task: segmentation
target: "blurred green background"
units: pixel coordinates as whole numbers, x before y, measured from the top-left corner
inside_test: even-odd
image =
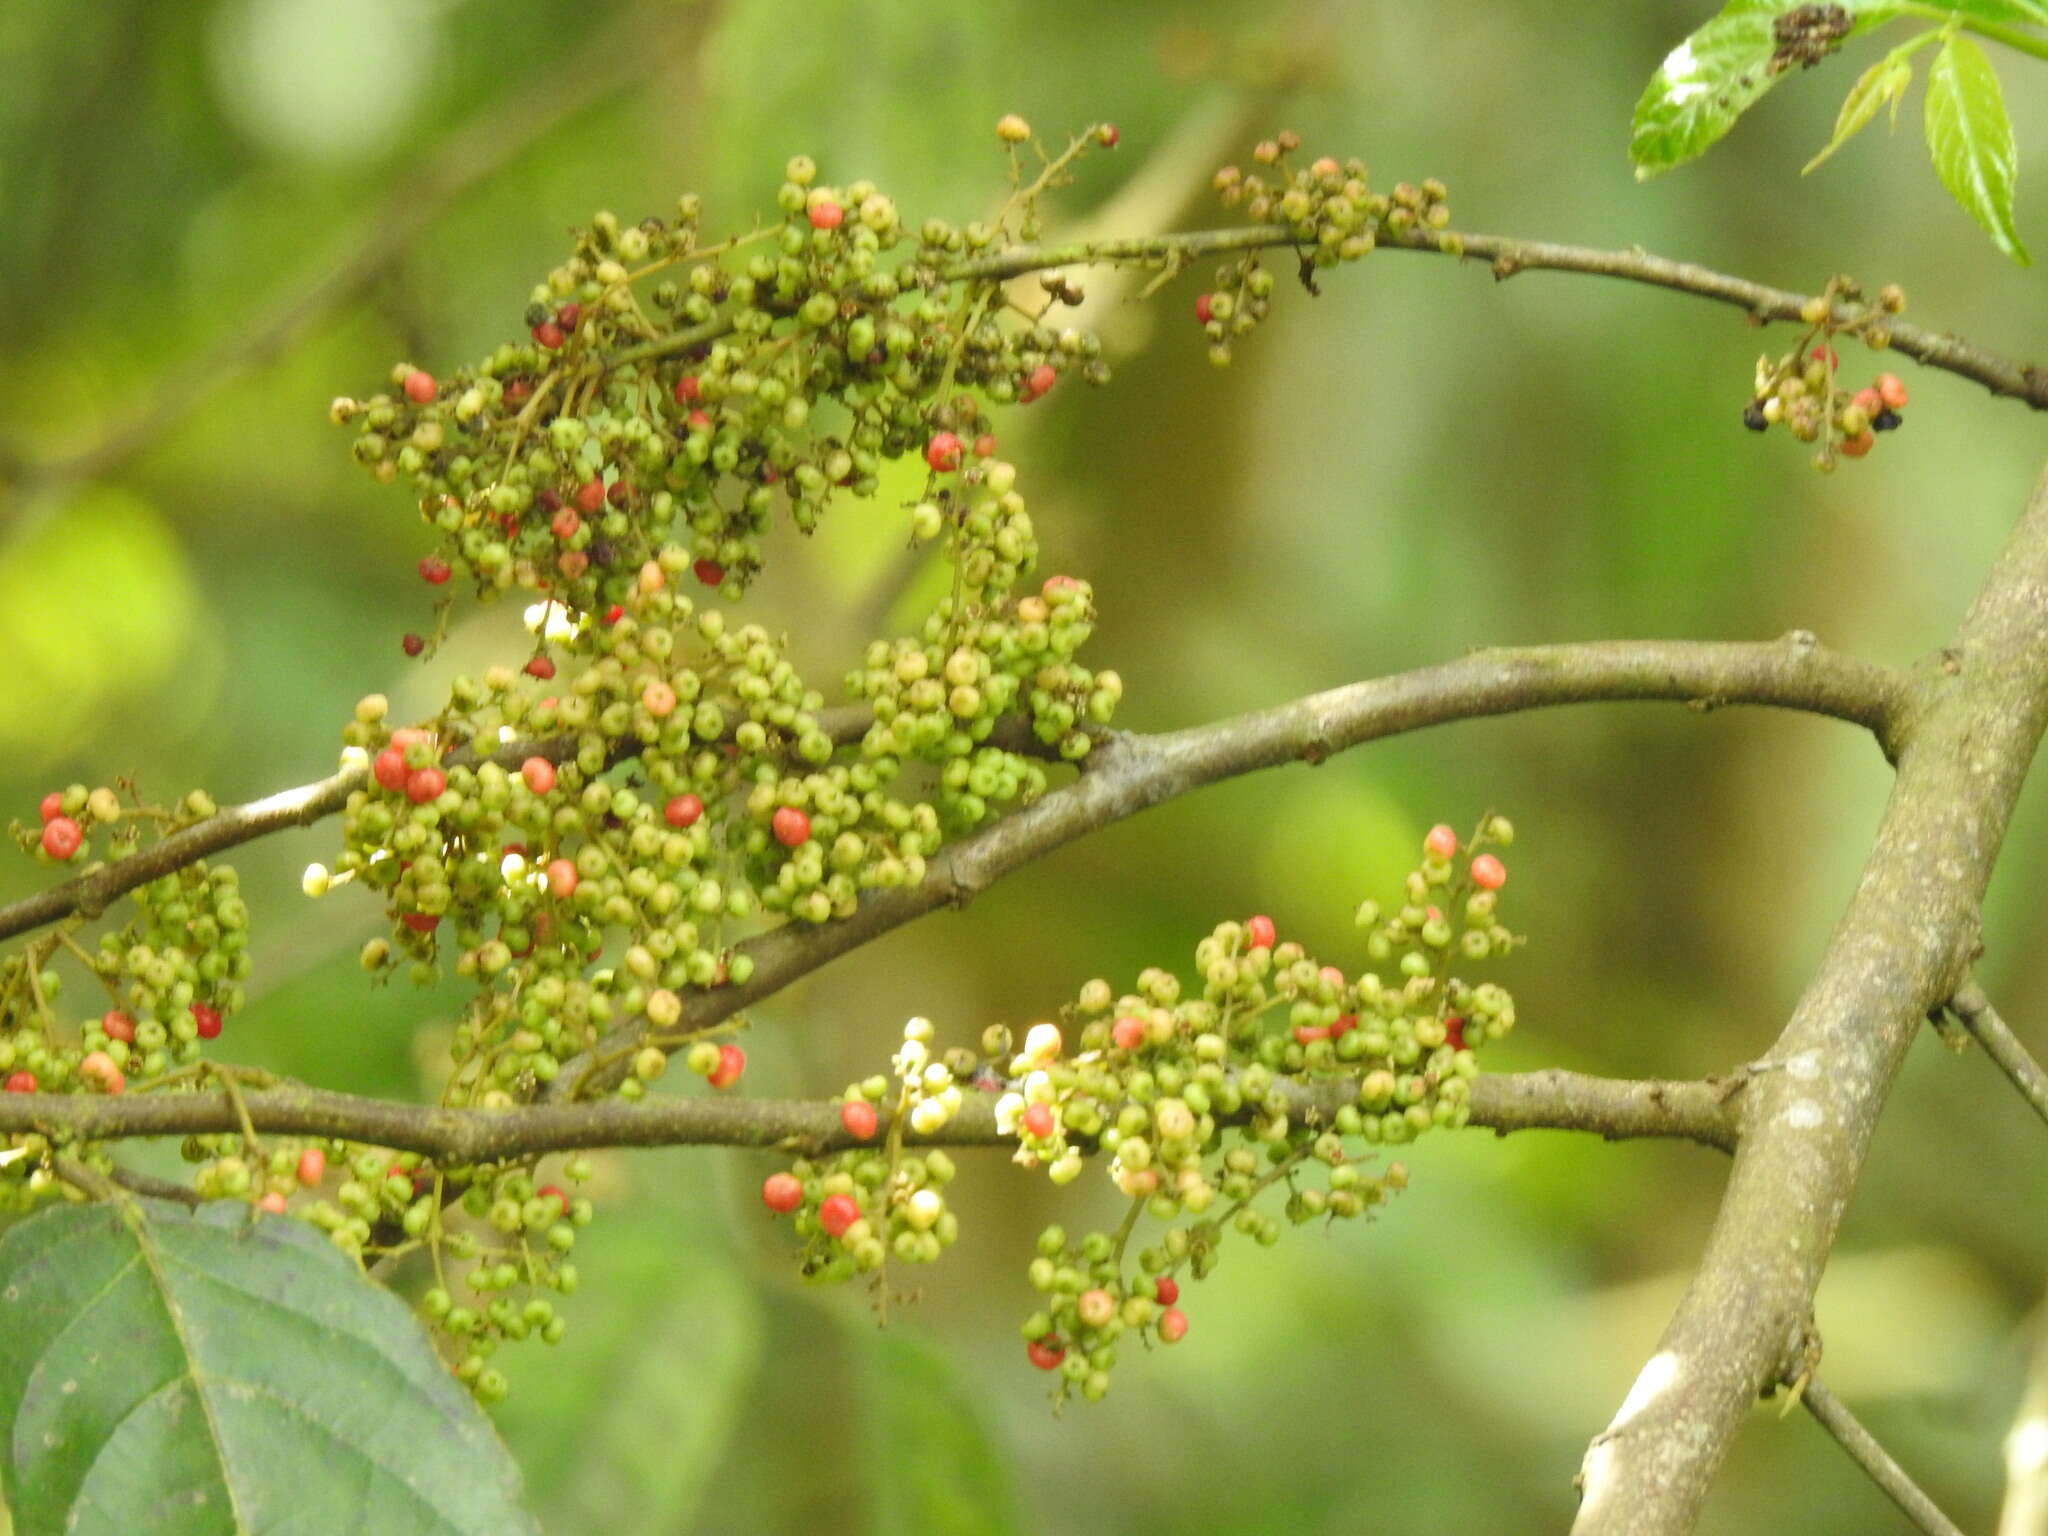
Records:
[[[375,689],[422,713],[450,674],[507,649],[506,613],[468,627],[427,667],[404,661],[397,638],[423,621],[417,516],[352,466],[327,399],[376,387],[395,357],[447,369],[517,330],[528,287],[597,207],[633,218],[701,189],[710,227],[746,225],[799,150],[835,179],[876,178],[913,216],[987,213],[1003,181],[992,122],[1019,110],[1048,137],[1114,118],[1124,147],[1089,160],[1058,213],[1131,231],[1214,222],[1207,173],[1278,126],[1392,179],[1444,178],[1459,227],[1665,252],[1809,290],[1837,271],[1907,285],[1915,316],[2024,356],[2048,353],[2048,290],[1999,258],[1938,188],[1914,132],[1869,135],[1803,182],[1857,61],[1787,82],[1703,163],[1639,187],[1624,157],[1630,104],[1706,3],[1298,4],[732,0],[698,7],[497,0],[109,0],[0,7],[0,803],[25,816],[50,785],[135,773],[146,791],[248,798],[328,772],[352,700]],[[1522,1532],[1563,1528],[1580,1451],[1626,1392],[1701,1248],[1725,1165],[1701,1149],[1464,1134],[1413,1148],[1414,1187],[1378,1224],[1235,1251],[1188,1300],[1194,1331],[1170,1358],[1127,1358],[1107,1403],[1053,1417],[1017,1339],[1032,1232],[1103,1217],[1094,1178],[1062,1197],[996,1155],[966,1159],[964,1240],[878,1332],[862,1291],[805,1290],[754,1194],[768,1161],[725,1152],[608,1156],[566,1344],[514,1352],[503,1422],[550,1532]],[[1736,421],[1761,340],[1735,314],[1643,288],[1535,274],[1498,286],[1481,270],[1391,253],[1283,299],[1228,372],[1209,368],[1190,310],[1199,272],[1140,307],[1093,280],[1118,379],[1105,393],[1070,387],[1003,427],[1051,561],[1094,580],[1104,618],[1092,655],[1128,679],[1125,725],[1172,728],[1489,644],[1632,636],[1769,637],[1798,626],[1868,657],[1906,663],[1945,640],[2039,468],[2040,423],[1952,378],[1914,372],[1908,429],[1830,479]],[[876,1067],[913,1011],[960,1035],[1050,1011],[1085,978],[1180,962],[1215,920],[1256,910],[1343,962],[1354,900],[1395,880],[1429,823],[1511,812],[1520,1030],[1494,1062],[1637,1075],[1714,1072],[1766,1049],[1851,889],[1889,778],[1856,732],[1792,717],[1614,705],[1460,726],[1213,789],[1119,827],[836,965],[760,1010],[749,1043],[757,1092],[823,1094]],[[1901,1082],[1819,1303],[1828,1379],[1966,1527],[1987,1527],[2048,1264],[2048,1163],[2037,1126],[1980,1056],[1954,1059],[1928,1037]],[[258,922],[257,1002],[233,1026],[241,1056],[354,1091],[414,1095],[454,995],[366,989],[351,959],[374,917],[351,892],[308,904],[296,877],[334,838],[318,828],[244,851]],[[1909,1529],[1812,1423],[1757,1410],[1700,1527],[1719,1534]],[[853,508],[812,543],[787,539],[757,601],[820,678],[852,660],[899,560],[899,523]],[[2038,787],[2022,806],[1987,913],[1985,979],[2021,1032],[2047,1046],[2048,968],[2037,933],[2046,816]],[[2048,76],[2001,57],[2022,146],[2048,147]],[[2023,184],[2021,231],[2048,244],[2048,213]],[[279,313],[295,320],[258,356],[237,344]],[[44,878],[10,859],[0,897]]]

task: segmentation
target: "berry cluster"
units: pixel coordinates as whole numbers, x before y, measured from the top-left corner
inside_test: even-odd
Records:
[[[1303,166],[1288,167],[1287,158],[1301,146],[1298,134],[1284,132],[1255,146],[1251,173],[1231,164],[1217,171],[1211,183],[1226,208],[1242,208],[1255,223],[1280,223],[1290,228],[1301,263],[1302,281],[1314,292],[1313,269],[1364,258],[1383,240],[1401,242],[1425,236],[1451,255],[1463,250],[1457,236],[1447,231],[1450,218],[1445,184],[1431,177],[1418,186],[1402,181],[1387,194],[1372,191],[1363,161],[1322,156]],[[1233,341],[1247,334],[1268,315],[1275,280],[1256,252],[1248,252],[1218,269],[1216,287],[1196,297],[1195,315],[1209,341],[1211,361],[1221,367],[1231,362]]]
[[[1883,318],[1903,311],[1904,293],[1893,284],[1881,289],[1875,309],[1867,309],[1847,325],[1835,324],[1835,302],[1861,303],[1862,292],[1854,283],[1837,277],[1822,296],[1809,301],[1801,315],[1811,329],[1797,347],[1777,359],[1759,358],[1751,399],[1743,411],[1744,425],[1759,433],[1782,423],[1799,442],[1819,444],[1813,463],[1822,470],[1833,470],[1839,456],[1862,459],[1875,445],[1876,435],[1898,429],[1908,397],[1906,386],[1894,373],[1880,373],[1870,384],[1853,388],[1839,377],[1840,358],[1829,339],[1837,333],[1860,337],[1867,345],[1880,349],[1890,344]]]
[[[902,1090],[881,1146],[804,1160],[766,1180],[761,1197],[772,1211],[796,1212],[807,1274],[831,1280],[880,1270],[891,1256],[928,1261],[953,1239],[952,1217],[938,1192],[952,1166],[936,1148],[905,1149],[905,1136],[931,1136],[955,1113],[961,1079],[996,1093],[995,1129],[1016,1141],[1015,1159],[1065,1185],[1082,1176],[1089,1153],[1107,1154],[1105,1174],[1130,1203],[1119,1229],[1071,1239],[1057,1226],[1043,1233],[1028,1276],[1042,1303],[1023,1328],[1031,1363],[1058,1372],[1058,1395],[1103,1396],[1123,1337],[1173,1344],[1188,1331],[1178,1277],[1205,1277],[1231,1232],[1270,1246],[1288,1223],[1366,1216],[1407,1183],[1403,1165],[1367,1171],[1375,1147],[1401,1144],[1432,1128],[1466,1123],[1477,1049],[1513,1028],[1514,1004],[1497,984],[1465,982],[1453,966],[1501,955],[1520,942],[1496,915],[1507,871],[1494,849],[1513,839],[1506,820],[1490,816],[1466,845],[1446,825],[1431,829],[1400,908],[1387,917],[1370,901],[1358,912],[1372,968],[1350,976],[1280,939],[1269,917],[1222,923],[1195,948],[1196,986],[1161,968],[1146,970],[1123,996],[1102,980],[1089,981],[1056,1021],[1031,1025],[1019,1046],[1000,1025],[984,1034],[981,1054],[960,1050],[930,1061],[931,1025],[913,1019],[895,1066]],[[887,1081],[879,1077],[847,1091],[841,1123],[862,1144],[876,1137]],[[1164,1228],[1128,1262],[1130,1240],[1147,1215]],[[1278,1184],[1288,1191],[1278,1215],[1256,1208],[1261,1195]]]

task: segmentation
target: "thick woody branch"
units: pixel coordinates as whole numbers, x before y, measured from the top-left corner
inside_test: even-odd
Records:
[[[1897,776],[1862,878],[1786,1028],[1741,1096],[1742,1137],[1704,1259],[1653,1356],[1609,1429],[1595,1440],[1584,1461],[1580,1536],[1674,1536],[1692,1529],[1713,1475],[1761,1388],[1782,1376],[1805,1320],[1891,1083],[1923,1019],[1962,987],[1977,943],[1979,906],[2015,802],[2048,718],[2048,476],[2044,476],[1950,649],[1922,686],[1897,734]]]
[[[742,946],[756,964],[749,981],[686,998],[680,1032],[707,1028],[778,991],[837,957],[942,906],[960,906],[1010,872],[1088,833],[1209,784],[1289,762],[1315,763],[1357,745],[1441,724],[1570,703],[1621,700],[1681,701],[1703,710],[1727,704],[1765,705],[1818,713],[1864,725],[1889,750],[1910,687],[1902,674],[1827,651],[1801,631],[1773,643],[1623,642],[1483,651],[1449,663],[1351,685],[1218,723],[1160,735],[1110,734],[1101,739],[1081,778],[933,856],[922,884],[870,897],[854,916],[817,927],[787,925]],[[594,1052],[571,1060],[550,1086],[549,1097],[572,1097],[617,1083],[642,1026],[617,1031]]]
[[[839,1102],[691,1096],[528,1106],[506,1110],[441,1108],[292,1086],[241,1092],[241,1104],[258,1133],[345,1139],[419,1154],[456,1166],[587,1148],[709,1145],[826,1153],[857,1145],[839,1121]],[[1713,1081],[1625,1081],[1559,1071],[1481,1076],[1473,1081],[1471,1125],[1498,1132],[1550,1129],[1587,1132],[1613,1140],[1648,1138],[1686,1139],[1727,1150],[1734,1146],[1737,1112],[1727,1084]],[[0,1136],[36,1133],[56,1140],[90,1142],[241,1131],[240,1109],[226,1093],[168,1093],[118,1095],[0,1095]],[[949,1124],[932,1137],[906,1133],[909,1143],[962,1147],[1015,1145],[996,1131],[992,1099],[975,1094]],[[1290,1090],[1300,1115],[1329,1117],[1358,1094],[1355,1080],[1336,1079]]]

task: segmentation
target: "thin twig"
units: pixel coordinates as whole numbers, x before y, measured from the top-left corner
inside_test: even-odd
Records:
[[[1810,1379],[1804,1384],[1801,1401],[1813,1418],[1827,1430],[1857,1464],[1915,1525],[1929,1536],[1962,1536],[1962,1532],[1932,1501],[1847,1407],[1820,1381]]]
[[[1958,988],[1948,1006],[2044,1122],[2048,1122],[2048,1073],[1996,1011],[1980,985],[1973,977]]]

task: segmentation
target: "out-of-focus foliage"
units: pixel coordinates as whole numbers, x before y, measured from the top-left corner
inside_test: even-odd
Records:
[[[1630,107],[1697,4],[1283,5],[725,1],[703,46],[556,130],[441,211],[393,269],[102,481],[7,490],[0,511],[0,799],[18,815],[70,777],[247,798],[326,772],[353,699],[375,689],[419,713],[488,646],[471,630],[423,669],[397,647],[422,618],[419,524],[401,494],[365,483],[324,414],[329,396],[374,387],[397,355],[442,367],[516,330],[529,286],[597,207],[631,218],[701,189],[710,226],[747,224],[794,151],[957,219],[988,211],[1002,184],[994,119],[1015,109],[1048,136],[1106,117],[1124,129],[1059,207],[1136,230],[1213,218],[1207,172],[1281,125],[1392,180],[1442,176],[1465,227],[1666,252],[1809,290],[1837,271],[1906,285],[1914,318],[2010,348],[2048,335],[2048,295],[1961,224],[1925,163],[1866,133],[1800,180],[1860,62],[1828,61],[1837,88],[1775,91],[1688,173],[1637,186],[1628,159]],[[504,1424],[550,1531],[1053,1529],[1073,1532],[1538,1530],[1566,1522],[1579,1451],[1624,1394],[1700,1248],[1724,1165],[1696,1149],[1461,1135],[1415,1148],[1413,1188],[1377,1225],[1236,1253],[1184,1299],[1194,1328],[1170,1356],[1126,1362],[1105,1405],[1052,1418],[1014,1332],[1035,1228],[1100,1224],[997,1156],[960,1158],[965,1236],[878,1342],[858,1293],[805,1290],[755,1197],[760,1158],[693,1152],[605,1157],[567,1343],[514,1355]],[[1944,641],[2038,469],[2042,423],[1947,376],[1912,374],[1913,420],[1875,459],[1820,478],[1790,445],[1739,428],[1759,339],[1736,314],[1649,290],[1384,253],[1282,302],[1227,372],[1206,365],[1189,274],[1141,308],[1093,283],[1118,375],[1106,393],[1066,387],[1005,425],[1051,559],[1093,580],[1131,727],[1171,728],[1486,644],[1639,635],[1757,638],[1800,626],[1874,658],[1907,662]],[[1719,1070],[1766,1049],[1849,892],[1889,780],[1877,752],[1847,729],[1799,719],[1609,705],[1462,726],[1227,785],[1143,816],[831,968],[759,1012],[747,1080],[761,1092],[824,1093],[879,1067],[911,1012],[958,1031],[1037,1016],[1095,973],[1123,984],[1222,918],[1262,909],[1320,953],[1344,954],[1352,900],[1399,874],[1428,825],[1510,809],[1519,908],[1535,941],[1508,965],[1522,1021],[1504,1062],[1639,1075]],[[82,448],[162,379],[333,262],[409,171],[473,114],[558,76],[619,11],[560,0],[329,7],[298,0],[0,7],[0,443],[29,460]],[[1908,1066],[1820,1302],[1829,1379],[1966,1527],[1987,1524],[2048,1248],[2038,1130],[1981,1057],[1951,1059],[1930,1037]],[[349,960],[369,917],[344,891],[314,907],[296,895],[317,831],[246,852],[259,975],[235,1042],[247,1058],[363,1092],[419,1092],[443,999],[364,987]],[[1902,1530],[1897,1515],[1810,1423],[1758,1411],[1708,1509],[1709,1533]],[[821,676],[851,664],[902,547],[901,528],[842,518],[782,554],[752,598]],[[2038,905],[2048,824],[2037,792],[2024,803],[1986,917],[1986,982],[2023,1033],[2048,1013]],[[2020,142],[2048,142],[2048,91],[2008,96]],[[18,859],[0,869],[7,895],[40,878]]]

